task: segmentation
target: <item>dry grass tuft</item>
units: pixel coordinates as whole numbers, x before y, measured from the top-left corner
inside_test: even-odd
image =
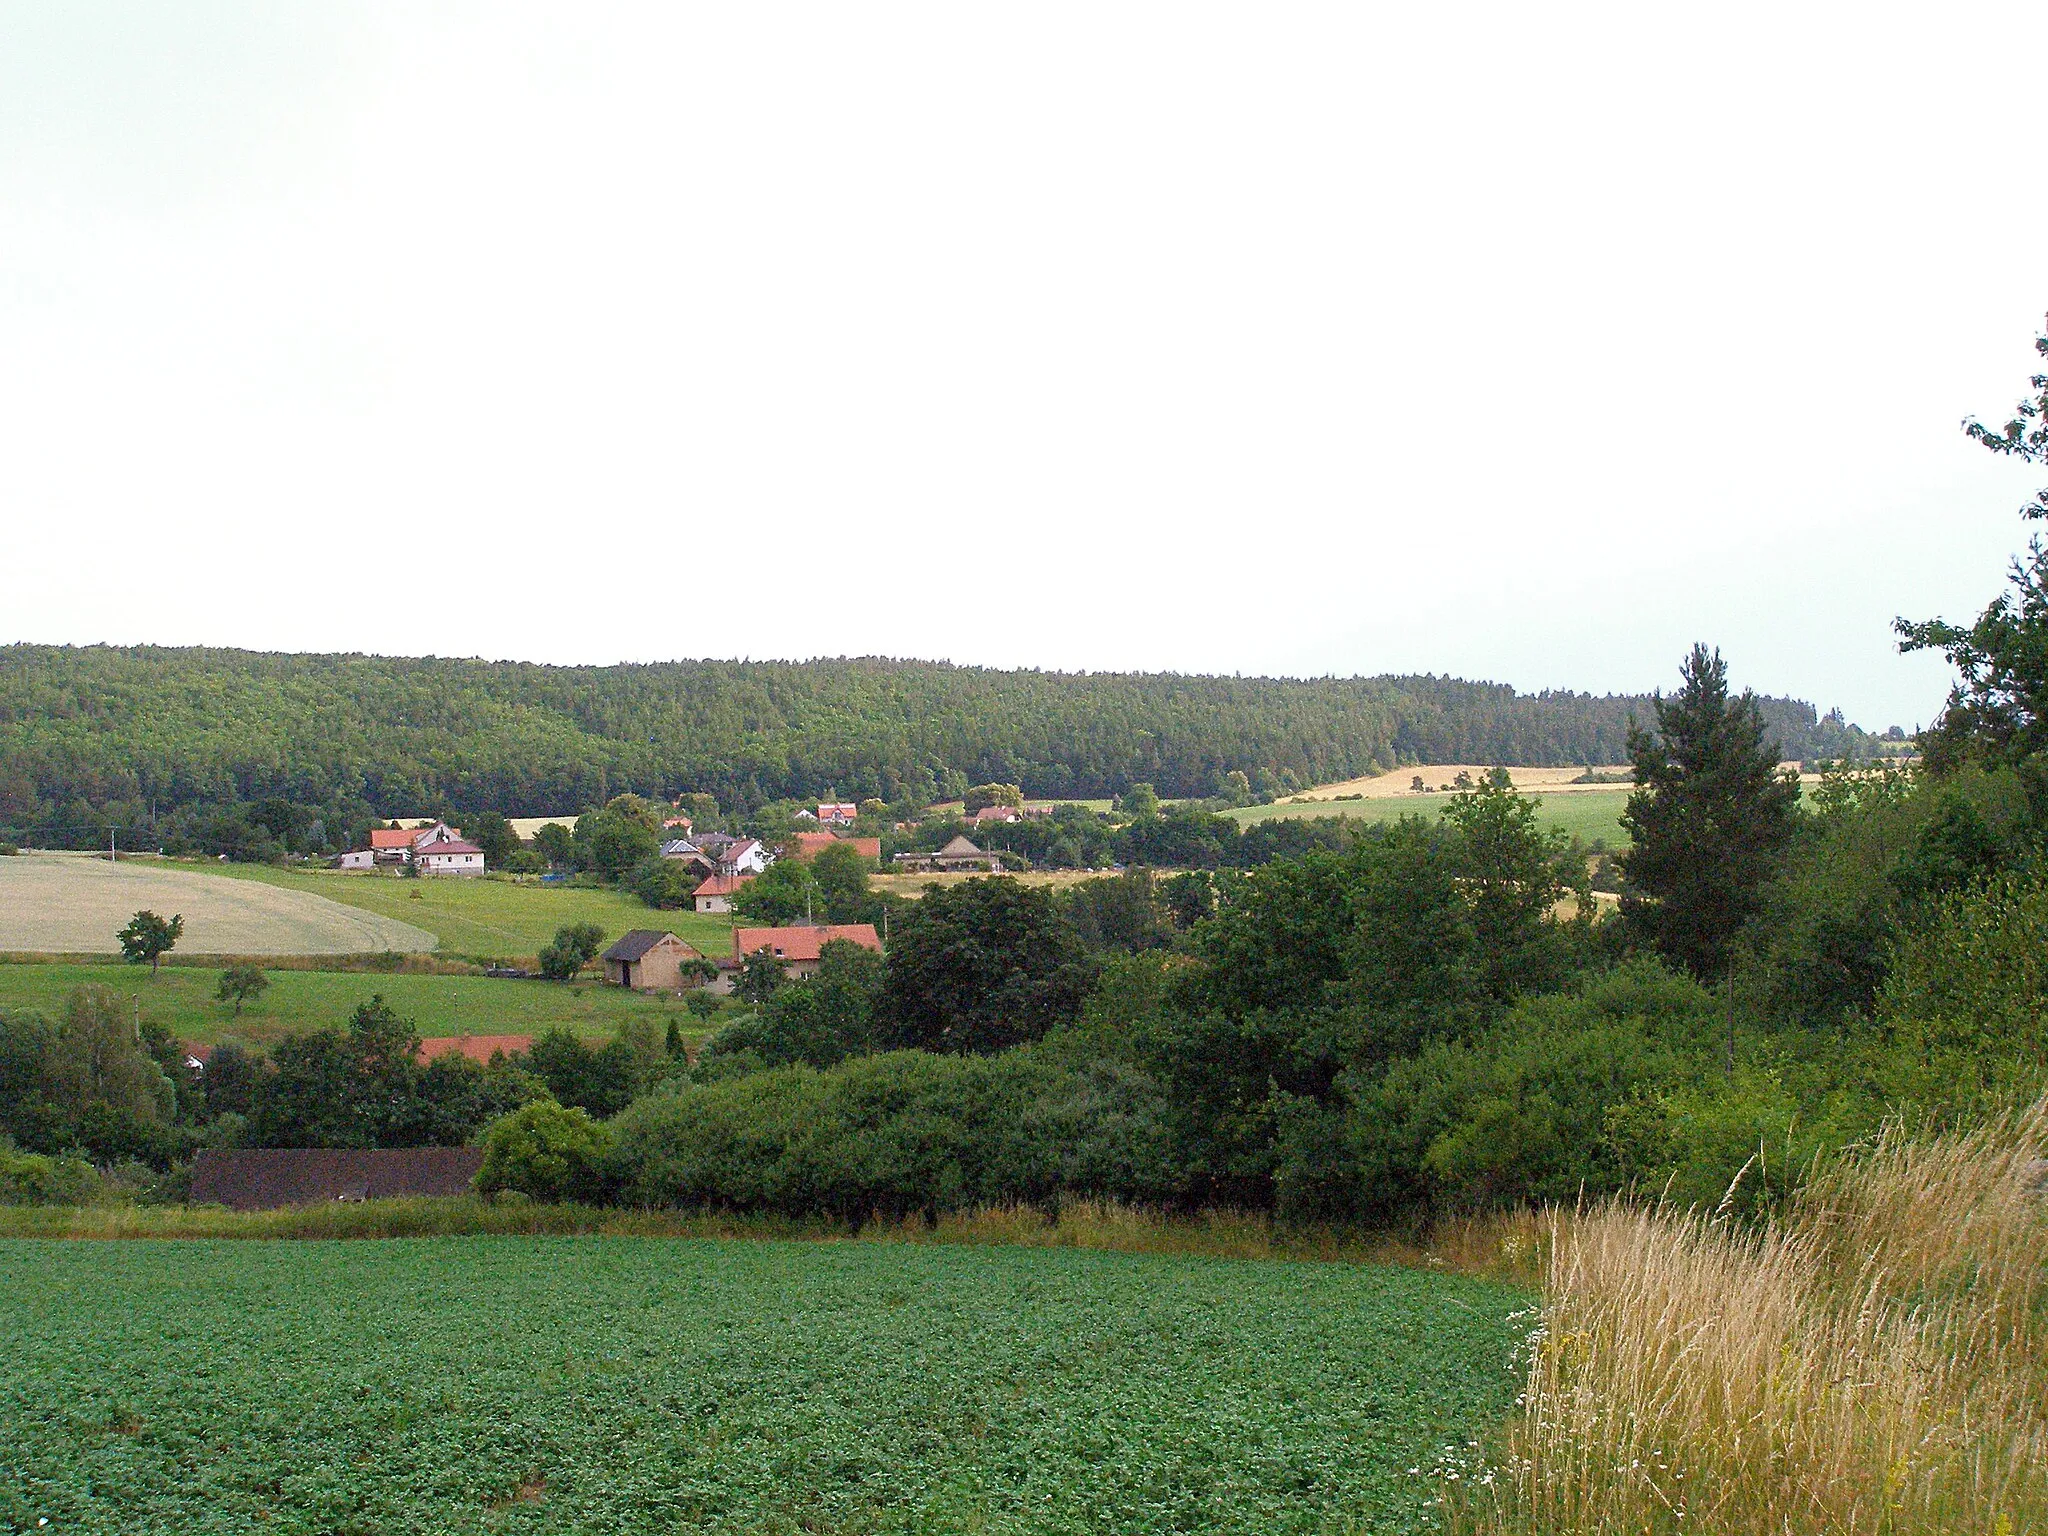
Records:
[[[1465,1529],[1488,1532],[1929,1533],[2011,1536],[2048,1529],[2048,1215],[2041,1185],[2048,1102],[1965,1135],[1915,1140],[1893,1125],[1869,1149],[1816,1177],[1781,1223],[1747,1232],[1711,1215],[1613,1205],[1553,1217],[1542,1323],[1532,1342],[1526,1390],[1503,1465],[1462,1509]]]

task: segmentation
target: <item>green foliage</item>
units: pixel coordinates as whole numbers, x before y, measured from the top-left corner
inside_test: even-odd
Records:
[[[481,1140],[485,1158],[475,1181],[478,1192],[488,1197],[509,1190],[543,1201],[599,1201],[606,1193],[601,1171],[612,1146],[610,1132],[580,1108],[566,1108],[548,1099],[538,1099],[487,1126]]]
[[[20,1152],[0,1139],[0,1205],[41,1205],[74,1206],[90,1204],[101,1193],[102,1181],[90,1163],[75,1157],[56,1157]]]
[[[0,1410],[11,1431],[0,1515],[7,1529],[90,1532],[308,1530],[446,1535],[492,1529],[583,1532],[982,1532],[989,1536],[1303,1535],[1427,1530],[1437,1483],[1408,1473],[1430,1463],[1448,1437],[1507,1415],[1515,1383],[1501,1365],[1526,1324],[1522,1292],[1374,1265],[1221,1262],[1069,1250],[915,1245],[508,1237],[450,1246],[426,1242],[12,1243],[0,1248],[0,1327],[9,1343]],[[201,1470],[159,1452],[163,1444],[207,1449]],[[317,1213],[337,1226],[377,1214],[346,1206]]]
[[[1160,797],[1155,786],[1148,782],[1140,782],[1131,785],[1120,798],[1118,807],[1127,817],[1139,819],[1157,816],[1161,812]]]
[[[1970,762],[2012,765],[2034,763],[2048,752],[2048,546],[2037,536],[2030,540],[2026,557],[2012,561],[2009,591],[1997,597],[1968,628],[1943,621],[1894,621],[1901,651],[1940,650],[1960,675],[1934,728],[1922,734],[1921,744],[1930,766],[1941,773]],[[2022,400],[2002,431],[1993,431],[1974,419],[1965,424],[1966,433],[1993,452],[2032,464],[2048,463],[2048,373],[2030,379],[2036,398]],[[2020,509],[2024,519],[2048,519],[2048,488]],[[2037,775],[2030,781],[2038,798],[2048,791],[2048,784]],[[2048,332],[2036,338],[2036,351],[2048,358]]]
[[[1972,1106],[1998,1096],[2030,1096],[2048,1085],[2048,912],[2048,881],[2035,874],[2010,875],[1942,900],[1924,919],[1907,928],[1895,945],[1876,1010],[1876,1020],[1897,1045],[1892,1090],[1923,1104]]]
[[[723,1029],[706,1047],[705,1058],[746,1056],[765,1065],[805,1064],[829,1068],[850,1056],[868,1054],[888,1044],[882,1015],[885,963],[879,954],[844,940],[832,940],[821,947],[819,968],[813,976],[771,989],[760,1001],[756,1012]]]
[[[469,813],[462,818],[462,834],[481,849],[488,869],[503,869],[516,853],[521,852],[521,843],[515,830],[504,816],[494,811],[482,810]]]
[[[574,835],[570,827],[556,822],[549,822],[536,829],[532,841],[534,850],[552,866],[563,867],[572,866],[576,858],[576,845]]]
[[[1020,784],[1047,800],[1109,797],[1144,781],[1171,798],[1209,795],[1220,762],[1237,762],[1265,794],[1381,771],[1397,762],[1609,762],[1620,755],[1630,714],[1648,714],[1647,699],[1515,691],[1443,678],[1301,679],[1013,672],[869,659],[783,663],[688,662],[607,668],[198,650],[15,645],[0,650],[0,835],[44,846],[105,847],[108,826],[156,823],[169,845],[266,860],[283,846],[251,813],[269,798],[287,797],[305,819],[287,835],[303,841],[316,807],[329,845],[358,844],[372,813],[360,796],[371,785],[391,811],[440,804],[455,818],[487,808],[508,815],[564,814],[604,803],[621,785],[658,798],[686,786],[737,813],[838,788],[843,799],[928,804],[988,782]],[[1766,701],[1767,718],[1791,755],[1823,755],[1815,711],[1794,701]]]
[[[990,1052],[1036,1038],[1077,1015],[1092,977],[1086,951],[1056,897],[1048,890],[1005,878],[986,878],[932,890],[906,909],[893,927],[888,969],[887,1008],[898,1039],[905,1044],[946,1052]]]
[[[806,862],[813,881],[822,921],[834,924],[874,922],[879,914],[879,907],[869,893],[869,879],[874,863],[849,842],[839,842],[820,850]]]
[[[647,906],[660,910],[689,909],[699,880],[683,863],[660,856],[658,853],[634,866],[622,883]]]
[[[823,896],[809,863],[792,858],[777,859],[765,871],[742,883],[730,901],[735,914],[750,925],[770,927],[786,926],[822,916]]]
[[[1085,881],[1066,889],[1063,902],[1076,933],[1088,950],[1134,952],[1166,945],[1172,936],[1172,920],[1159,894],[1159,884],[1148,869],[1135,868],[1115,877]]]
[[[1108,1062],[1077,1068],[1023,1051],[983,1058],[896,1052],[853,1059],[827,1072],[793,1066],[717,1080],[640,1100],[618,1118],[612,1173],[627,1204],[832,1215],[851,1222],[1077,1195],[1114,1195],[1143,1201],[1171,1198],[1181,1182],[1157,1089],[1134,1069]]]
[[[623,1029],[602,1047],[594,1048],[568,1030],[552,1029],[535,1038],[519,1065],[535,1075],[560,1105],[584,1110],[602,1119],[616,1114],[647,1086],[659,1054],[636,1045],[632,1032]]]
[[[617,880],[645,861],[658,856],[660,840],[658,820],[650,827],[648,817],[632,805],[621,806],[617,799],[604,809],[578,816],[573,833],[573,862],[580,868],[591,870],[605,880]]]
[[[787,975],[783,962],[766,947],[744,955],[733,989],[734,995],[742,1002],[755,1005],[765,1004],[786,983]]]
[[[604,943],[605,935],[601,928],[592,923],[577,923],[560,928],[552,941],[538,952],[537,962],[541,975],[547,979],[560,982],[572,981],[586,966],[593,962]]]
[[[260,996],[269,985],[269,978],[258,964],[244,962],[228,966],[221,973],[215,994],[218,1001],[234,1004],[235,1015],[239,1017],[245,1003]]]
[[[1777,770],[1780,747],[1766,740],[1764,715],[1752,693],[1730,700],[1725,666],[1718,652],[1696,644],[1682,668],[1682,689],[1673,699],[1655,699],[1656,732],[1631,731],[1629,744],[1637,786],[1623,818],[1634,845],[1623,857],[1624,879],[1646,899],[1629,903],[1628,922],[1665,959],[1709,980],[1725,972],[1735,936],[1760,908],[1764,889],[1797,827],[1798,784]]]
[[[980,810],[991,806],[1021,808],[1024,804],[1024,793],[1017,784],[989,783],[969,787],[963,798],[963,813],[970,817]]]
[[[153,972],[158,969],[161,957],[173,949],[182,934],[184,925],[181,913],[166,919],[146,909],[135,913],[127,925],[117,932],[116,937],[124,957],[130,963],[149,963]]]

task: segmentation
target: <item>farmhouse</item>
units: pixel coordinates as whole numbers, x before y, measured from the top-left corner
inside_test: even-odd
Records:
[[[443,875],[480,876],[486,872],[484,854],[478,846],[459,839],[443,839],[414,847],[411,855],[412,863],[424,874]]]
[[[1012,824],[1022,821],[1025,815],[1023,809],[1002,805],[989,805],[978,809],[970,819],[970,824],[977,828],[992,824]]]
[[[703,961],[702,953],[672,933],[654,930],[633,930],[624,935],[602,954],[607,982],[640,991],[682,991],[685,985],[681,968],[686,961]]]
[[[696,840],[696,849],[713,863],[712,873],[730,876],[742,874],[758,874],[766,870],[773,856],[757,839],[712,834]]]
[[[240,1211],[405,1196],[440,1196],[466,1194],[482,1164],[482,1149],[429,1147],[396,1149],[201,1149],[192,1162],[190,1197],[192,1204],[221,1204]]]
[[[936,853],[898,853],[892,862],[895,869],[906,872],[929,871],[967,871],[998,872],[1001,868],[1000,856],[983,850],[963,835],[955,837]]]
[[[820,803],[816,809],[816,818],[823,826],[851,826],[858,816],[858,807],[855,803]]]
[[[880,953],[883,947],[873,924],[849,924],[735,929],[733,960],[736,965],[750,955],[767,951],[783,962],[786,972],[793,977],[807,977],[817,972],[822,946],[837,939]]]
[[[712,875],[699,885],[692,896],[695,912],[713,914],[728,913],[732,910],[731,899],[745,882],[754,877],[750,875],[732,876]]]

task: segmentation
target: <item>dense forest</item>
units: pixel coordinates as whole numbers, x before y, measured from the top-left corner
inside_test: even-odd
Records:
[[[276,800],[351,816],[445,810],[569,816],[627,791],[656,797],[703,791],[734,811],[807,795],[929,803],[981,782],[1019,783],[1034,798],[1101,797],[1146,781],[1167,797],[1208,795],[1235,769],[1264,796],[1413,763],[1597,764],[1621,759],[1631,719],[1648,718],[1648,698],[1516,690],[1434,676],[1300,679],[1010,671],[874,658],[778,662],[695,661],[589,668],[468,660],[18,644],[0,649],[0,834],[44,844],[103,840],[107,827],[154,829],[169,812]],[[1764,699],[1764,719],[1789,757],[1866,756],[1874,739],[1801,701]]]

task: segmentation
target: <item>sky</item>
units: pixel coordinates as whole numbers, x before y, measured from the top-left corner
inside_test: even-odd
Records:
[[[1937,713],[1949,675],[1939,657],[1895,655],[1893,616],[1973,617],[2027,535],[2014,511],[2045,477],[1967,442],[1962,418],[2003,422],[2025,389],[2048,302],[2048,205],[2037,176],[2048,6],[920,5],[0,4],[0,641],[196,644],[599,663],[704,656],[907,655],[992,665],[1306,675],[1430,672],[1605,693],[1671,686],[1694,639],[1720,645],[1736,682],[1910,729]]]

